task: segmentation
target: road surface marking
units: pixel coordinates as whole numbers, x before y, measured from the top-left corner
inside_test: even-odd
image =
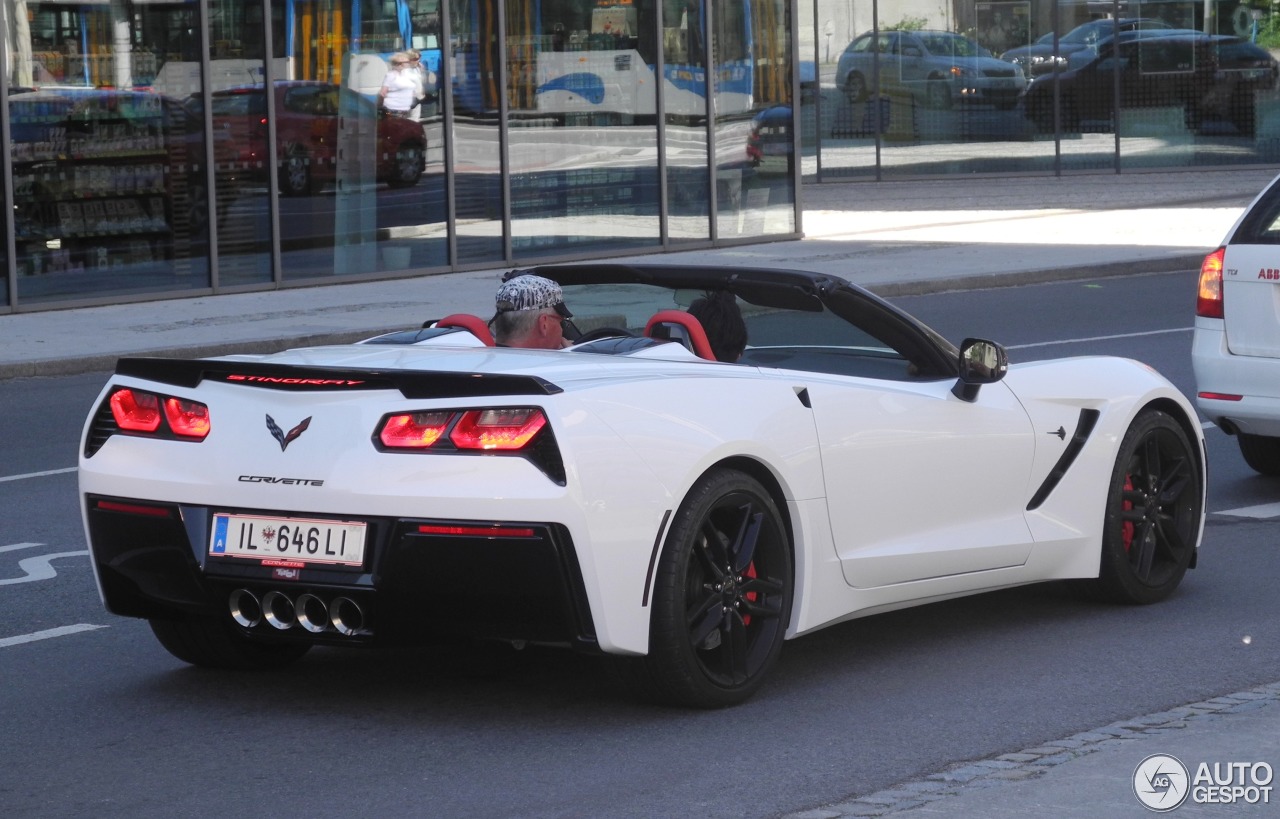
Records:
[[[19,561],[18,566],[23,575],[15,578],[0,578],[0,586],[11,585],[55,578],[57,574],[50,561],[59,558],[90,555],[86,549],[80,551],[46,554],[28,558]]]
[[[89,631],[107,628],[107,626],[81,623],[73,625],[54,628],[28,634],[5,638],[0,638],[0,648],[7,647]]]
[[[1187,327],[1161,330],[1101,336],[1065,339],[1008,346],[1006,349],[1012,350],[1068,344],[1115,340],[1176,333],[1190,332],[1195,328]]]
[[[0,482],[7,482],[54,475],[64,474],[76,471],[78,467],[71,467],[60,469],[50,470],[0,477]]]
[[[1267,519],[1280,516],[1280,503],[1269,503],[1264,504],[1220,511],[1213,514],[1260,519]]]

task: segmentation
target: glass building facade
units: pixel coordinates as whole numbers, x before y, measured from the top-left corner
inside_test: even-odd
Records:
[[[0,0],[0,38],[5,54],[0,119],[4,249],[0,254],[0,312],[250,290],[728,245],[799,236],[801,185],[831,181],[1018,174],[1115,173],[1137,169],[1272,164],[1280,160],[1280,94],[1272,48],[1280,45],[1280,18],[1269,4],[1227,0],[269,0]],[[393,64],[412,49],[420,63]]]
[[[5,66],[0,131],[4,138],[5,253],[0,253],[0,312],[249,290],[720,245],[798,236],[798,179],[789,144],[760,146],[762,113],[784,112],[781,129],[791,134],[791,102],[796,92],[793,4],[786,0],[273,0],[0,0]],[[420,61],[401,64],[410,49]]]
[[[1141,169],[1273,164],[1280,160],[1280,99],[1274,50],[1280,46],[1280,6],[1261,0],[956,0],[802,0],[797,12],[798,46],[805,85],[802,123],[804,182],[818,181],[993,174],[1119,173]]]

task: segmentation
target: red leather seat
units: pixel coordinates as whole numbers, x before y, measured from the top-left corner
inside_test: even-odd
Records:
[[[683,344],[699,357],[712,361],[716,359],[704,329],[699,321],[694,316],[679,310],[663,310],[653,315],[648,321],[645,328],[645,335],[652,338],[661,338],[674,340]]]
[[[443,328],[454,327],[465,329],[488,346],[495,346],[495,342],[486,322],[477,316],[466,314],[452,314],[436,321],[434,326]]]

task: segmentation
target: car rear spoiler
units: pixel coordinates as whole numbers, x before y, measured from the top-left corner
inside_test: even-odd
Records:
[[[537,376],[412,370],[370,370],[197,359],[135,358],[119,358],[115,370],[116,374],[144,379],[173,386],[192,388],[207,380],[259,388],[292,391],[398,390],[405,398],[418,399],[520,395],[550,395],[563,392],[562,388]]]

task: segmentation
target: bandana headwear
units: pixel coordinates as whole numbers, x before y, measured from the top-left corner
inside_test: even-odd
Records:
[[[502,284],[496,294],[496,311],[500,313],[514,311],[540,310],[554,308],[561,317],[570,318],[572,314],[565,304],[562,288],[558,283],[546,278],[527,274],[514,277]]]

